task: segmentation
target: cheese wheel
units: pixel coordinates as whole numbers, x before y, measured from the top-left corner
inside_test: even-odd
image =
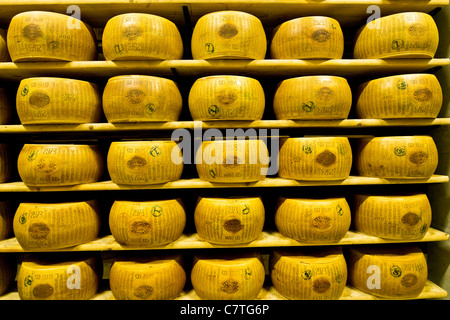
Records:
[[[312,199],[290,198],[280,197],[278,201],[275,217],[275,224],[279,232],[285,236],[301,242],[325,243],[332,242],[337,242],[343,238],[349,229],[351,221],[351,215],[350,208],[345,198]]]
[[[187,276],[183,267],[183,263],[181,255],[160,258],[141,258],[125,259],[127,258],[116,259],[113,263],[110,270],[109,279],[110,287],[115,299],[120,300],[172,300],[179,297],[185,285]]]
[[[6,182],[10,180],[12,167],[10,153],[11,149],[10,145],[2,143],[0,143],[0,183]]]
[[[308,17],[302,17],[287,21],[278,26],[274,30],[270,47],[271,58],[276,59],[341,59],[344,51],[344,38],[342,30],[338,21],[332,18],[323,16],[310,16]]]
[[[6,200],[4,201],[0,201],[0,240],[4,240],[12,236],[13,232],[13,218],[14,212],[12,211],[12,207],[10,201]]]
[[[164,183],[180,179],[183,169],[183,162],[181,150],[176,142],[172,141],[117,141],[111,143],[107,158],[107,164],[110,176],[113,182],[117,184],[132,185],[144,185]]]
[[[17,289],[21,300],[89,300],[98,290],[101,277],[101,268],[100,263],[95,256],[56,256],[58,257],[36,255],[28,257],[21,263],[17,277]]]
[[[7,46],[7,30],[3,29],[0,28],[0,62],[7,62],[11,61]]]
[[[327,249],[320,249],[299,251],[276,249],[274,250],[270,260],[270,275],[273,286],[279,294],[287,298],[293,300],[335,300],[339,299],[346,286],[347,278],[347,264],[341,249],[331,247]]]
[[[391,137],[380,137],[364,139],[360,139],[358,147],[358,158],[356,165],[359,175],[373,177],[397,179],[412,179],[427,178],[431,177],[437,168],[438,160],[438,155],[437,148],[431,136],[393,136]]]
[[[419,240],[425,235],[431,223],[432,217],[432,210],[428,198],[426,194],[418,194],[402,196],[386,196],[364,195],[355,195],[354,226],[355,230],[374,236],[387,239],[410,240]]]
[[[69,144],[25,144],[19,154],[17,164],[19,174],[23,182],[28,186],[36,187],[55,186],[67,186],[95,182],[99,180],[103,173],[103,158],[99,146],[95,145]]]
[[[190,113],[193,119],[199,121],[222,120],[261,120],[263,115],[265,106],[265,98],[264,91],[259,81],[252,78],[240,76],[222,75],[224,76],[210,76],[201,78],[196,80],[191,88],[188,100]]]
[[[348,138],[344,137],[312,137],[308,138],[288,138],[281,142],[279,154],[279,168],[278,175],[282,178],[300,180],[342,180],[348,178],[352,165],[352,150]]]
[[[4,253],[0,255],[0,296],[7,292],[8,289],[13,285],[16,275],[17,271],[17,267],[14,255],[10,254],[4,254]]]
[[[357,289],[381,298],[401,299],[417,297],[422,291],[427,280],[428,269],[426,259],[423,253],[417,246],[413,245],[406,246],[398,245],[388,247],[383,245],[379,246],[356,246],[350,247],[347,261],[349,270],[349,276],[348,280],[349,284]]]
[[[109,123],[132,122],[178,121],[181,112],[183,103],[181,94],[176,83],[171,80],[159,77],[136,75],[126,75],[109,78],[103,92],[103,110]]]
[[[358,87],[356,109],[357,116],[360,118],[382,119],[405,118],[436,118],[441,110],[443,99],[443,95],[441,86],[436,76],[432,74],[406,74],[392,76],[371,80],[362,84]]]
[[[356,34],[353,55],[354,59],[373,59],[396,58],[433,58],[437,50],[439,41],[439,34],[437,26],[434,20],[429,14],[420,12],[401,12],[376,19],[366,24],[359,29]]]
[[[0,124],[2,125],[6,125],[10,124],[13,116],[13,106],[11,102],[11,100],[8,94],[7,89],[3,88],[0,88]]]
[[[212,243],[224,245],[234,245],[248,243],[258,238],[261,234],[263,229],[265,218],[265,212],[264,205],[260,197],[242,197],[214,198],[200,197],[197,202],[194,214],[194,219],[196,228],[199,238]]]
[[[284,80],[279,83],[274,96],[273,105],[275,116],[278,120],[311,120],[334,119],[346,119],[350,111],[352,104],[352,93],[349,84],[345,78],[334,76],[303,76]]]
[[[168,244],[178,239],[182,234],[184,230],[186,222],[186,216],[183,202],[179,199],[170,199],[172,200],[149,201],[115,201],[111,208],[109,218],[109,226],[112,234],[116,241],[124,245],[150,247]]]
[[[248,253],[223,256],[202,256],[198,255],[194,256],[194,264],[191,271],[191,282],[194,289],[197,294],[201,299],[210,300],[251,300],[256,299],[263,286],[265,278],[265,269],[263,264],[261,255],[257,253],[250,254]]]
[[[239,139],[237,140],[225,140],[203,141],[201,146],[196,154],[196,167],[200,179],[211,182],[229,183],[242,182],[248,182],[264,180],[268,171],[269,159],[267,146],[263,140],[252,139],[248,140]]]
[[[194,60],[207,59],[265,59],[267,48],[267,40],[263,25],[259,19],[253,15],[245,12],[227,10],[209,13],[201,17],[195,25],[191,40],[191,47],[192,55]]]
[[[85,201],[81,202],[53,203],[21,203],[18,207],[14,216],[13,226],[15,236],[22,248],[26,250],[37,249],[56,249],[70,247],[94,240],[98,235],[100,228],[100,214],[98,205],[96,201]]]
[[[48,77],[36,77],[22,80],[19,85],[16,97],[16,107],[21,124],[70,124],[91,123],[100,122],[102,113],[99,89],[96,84],[85,81],[71,79]]]
[[[176,25],[165,18],[155,15],[143,13],[125,13],[113,17],[107,21],[103,31],[102,42],[103,54],[106,60],[178,60],[182,58],[183,54],[183,44],[181,36]]]
[[[11,19],[7,34],[7,44],[10,55],[13,62],[26,61],[85,61],[96,60],[97,56],[97,40],[91,27],[74,17],[59,13],[39,11],[29,11],[17,14]]]

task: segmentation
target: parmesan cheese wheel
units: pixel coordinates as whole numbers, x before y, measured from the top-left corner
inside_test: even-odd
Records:
[[[347,267],[345,258],[340,248],[330,248],[319,250],[289,251],[279,249],[275,249],[270,260],[270,274],[273,286],[280,294],[289,299],[294,300],[335,300],[339,299],[346,285],[347,279]]]
[[[252,139],[248,140],[238,139],[240,140],[225,140],[203,141],[196,155],[196,167],[200,179],[205,181],[225,183],[248,182],[264,180],[268,171],[269,159],[268,150],[266,145],[263,140]]]
[[[13,106],[11,102],[11,100],[5,88],[0,88],[0,123],[1,125],[5,125],[10,124],[12,119],[13,113]]]
[[[197,233],[200,238],[211,243],[226,245],[234,245],[248,243],[258,238],[261,234],[263,229],[265,218],[265,212],[264,205],[260,197],[240,197],[218,198],[212,198],[200,197],[197,202],[194,214],[194,219]]]
[[[110,230],[116,241],[122,244],[133,246],[140,246],[149,247],[167,244],[176,240],[181,236],[184,230],[186,222],[186,216],[184,206],[180,198],[171,200],[151,201],[143,201],[139,202],[131,201],[115,201],[110,209],[109,222]]]
[[[120,300],[171,300],[177,298],[181,293],[185,285],[187,276],[183,267],[183,262],[180,254],[176,256],[160,258],[140,258],[126,259],[124,258],[115,260],[112,265],[109,278],[110,287],[115,299]]]
[[[17,271],[17,267],[14,255],[10,254],[1,254],[0,257],[0,295],[4,294],[11,287],[14,282],[16,275]]]
[[[201,299],[210,300],[252,300],[257,297],[263,286],[265,278],[265,270],[261,256],[258,252],[253,254],[236,254],[228,256],[200,256],[198,255],[194,257],[194,264],[191,271],[191,282],[196,293]]]
[[[83,202],[53,203],[21,203],[18,207],[15,214],[13,223],[14,233],[17,240],[24,250],[37,249],[56,249],[70,247],[94,240],[98,235],[100,228],[100,215],[98,205],[96,201],[85,201]]]
[[[47,77],[36,77],[22,80],[19,85],[16,97],[16,107],[21,124],[70,124],[91,123],[100,122],[102,110],[99,89],[96,84],[85,81],[71,79]]]
[[[375,296],[394,299],[412,298],[421,293],[427,280],[428,269],[426,259],[422,251],[415,245],[407,246],[397,245],[388,247],[382,246],[354,246],[349,248],[348,262],[349,274],[348,283],[357,289]]]
[[[373,177],[399,179],[411,179],[428,178],[432,176],[437,167],[438,161],[438,154],[437,149],[432,137],[426,136],[394,136],[390,137],[381,137],[361,139],[358,148],[358,159],[356,165],[359,175]]]
[[[412,240],[419,240],[425,235],[431,223],[432,215],[432,210],[426,194],[418,194],[403,196],[386,196],[364,195],[355,195],[355,199],[354,226],[355,230],[374,236],[387,239]]]
[[[337,242],[345,236],[350,226],[351,220],[351,215],[350,208],[345,198],[311,199],[291,198],[279,197],[277,208],[275,215],[275,224],[279,232],[283,235],[298,241],[320,243]]]
[[[274,59],[341,59],[344,51],[344,37],[339,22],[333,18],[322,16],[311,16],[307,17],[303,17],[287,21],[278,26],[274,30],[270,47],[271,57]]]
[[[7,31],[4,29],[0,29],[0,62],[8,62],[11,60],[10,57],[7,46]]]
[[[98,290],[101,277],[101,267],[98,260],[94,256],[80,257],[60,256],[56,257],[35,255],[24,259],[19,269],[17,280],[17,285],[19,296],[21,300],[89,300]]]
[[[10,152],[11,150],[10,146],[8,144],[0,143],[0,183],[6,182],[10,179],[11,175],[11,169],[12,169]]]
[[[10,22],[7,34],[7,44],[10,55],[13,62],[26,61],[88,61],[97,59],[97,40],[91,27],[74,17],[58,13],[38,11],[30,11],[16,14]]]
[[[199,121],[218,120],[261,120],[263,115],[265,106],[265,98],[264,91],[259,81],[248,77],[223,75],[225,76],[210,76],[201,78],[196,80],[191,88],[189,95],[189,107],[192,118]]]
[[[267,40],[263,25],[258,18],[245,12],[227,10],[209,13],[201,17],[197,22],[194,28],[191,40],[191,48],[193,59],[197,60],[202,59],[265,59],[267,48]]]
[[[331,119],[346,119],[350,111],[352,104],[352,93],[349,84],[345,78],[334,76],[303,76],[284,80],[279,83],[274,96],[273,107],[276,118],[280,120],[308,120]]]
[[[158,184],[180,179],[183,169],[183,162],[181,150],[176,142],[172,141],[121,141],[119,142],[112,142],[110,146],[107,158],[107,164],[110,176],[113,182],[117,184],[132,185],[139,185]]]
[[[10,201],[6,200],[4,201],[0,201],[0,240],[8,239],[11,235],[12,237],[13,229],[13,218],[14,212],[12,211],[12,207]]]
[[[356,35],[353,55],[355,59],[373,59],[396,58],[433,58],[437,50],[439,39],[439,34],[437,26],[434,20],[429,14],[420,12],[403,12],[376,19],[366,24],[359,29]]]
[[[159,77],[136,75],[125,75],[110,78],[105,87],[103,93],[103,110],[109,123],[132,122],[176,121],[177,121],[181,112],[183,103],[181,94],[176,83],[171,80]]]
[[[28,186],[38,187],[53,186],[67,186],[95,182],[99,180],[103,173],[103,158],[99,146],[95,145],[69,144],[25,144],[19,154],[17,164],[19,174],[23,182]]]
[[[103,31],[102,42],[103,53],[106,60],[178,60],[182,58],[183,54],[183,44],[181,36],[176,25],[172,22],[162,17],[155,15],[143,13],[125,13],[113,17],[107,22]]]
[[[279,177],[283,178],[301,180],[342,180],[348,178],[352,165],[352,150],[348,138],[344,137],[311,137],[309,138],[288,138],[281,142],[279,157],[279,169],[278,173]]]

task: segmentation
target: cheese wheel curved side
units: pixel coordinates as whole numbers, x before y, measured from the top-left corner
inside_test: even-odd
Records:
[[[3,200],[5,201],[0,201],[0,240],[4,240],[12,236],[13,234],[13,218],[14,214],[11,202],[8,200]]]
[[[15,280],[17,271],[17,265],[16,260],[14,255],[5,253],[1,253],[0,256],[0,295],[2,295],[8,291],[12,286]]]

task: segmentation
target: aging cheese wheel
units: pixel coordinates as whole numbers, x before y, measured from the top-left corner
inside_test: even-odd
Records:
[[[0,255],[0,295],[6,293],[8,289],[10,289],[15,279],[17,271],[17,268],[15,256],[11,254],[4,253]]]
[[[11,100],[9,95],[8,94],[7,89],[3,88],[0,88],[0,124],[5,125],[10,124],[12,119],[13,113],[13,103],[11,103]]]
[[[12,166],[11,163],[11,158],[10,154],[11,148],[8,144],[1,143],[0,146],[0,183],[6,182],[10,179],[11,175]]]
[[[25,250],[38,249],[56,249],[70,247],[94,240],[98,235],[100,228],[100,214],[98,205],[96,201],[84,201],[82,202],[52,203],[21,203],[18,207],[15,214],[13,223],[14,233],[16,238],[19,243]]]
[[[21,300],[89,300],[98,290],[101,277],[101,267],[98,260],[95,256],[70,257],[54,256],[48,256],[35,255],[26,258],[21,264],[17,278],[17,285],[19,296]]]
[[[280,25],[274,30],[270,47],[271,57],[274,59],[341,59],[344,51],[344,37],[339,22],[333,18],[322,16],[311,16],[307,17],[303,17],[287,21]]]
[[[226,245],[234,245],[248,243],[258,238],[261,234],[263,229],[265,218],[265,210],[264,205],[260,197],[234,197],[224,198],[200,197],[197,202],[194,214],[194,219],[197,233],[200,238],[211,243]]]
[[[210,13],[203,16],[198,20],[194,28],[191,41],[191,47],[193,59],[197,60],[202,59],[265,59],[267,48],[267,40],[263,25],[258,18],[245,12],[235,11],[228,10]]]
[[[181,94],[176,83],[171,80],[159,77],[139,75],[126,75],[109,78],[103,92],[103,110],[109,123],[132,122],[177,121],[181,112],[183,102]]]
[[[128,259],[124,258],[115,260],[112,265],[110,272],[109,278],[110,288],[116,300],[171,300],[177,298],[181,293],[185,285],[187,276],[183,267],[183,263],[181,255],[177,255],[161,258],[138,258]]]
[[[437,167],[438,161],[438,154],[437,149],[432,137],[426,136],[394,136],[390,137],[381,137],[361,139],[358,148],[358,159],[356,165],[359,175],[373,177],[399,179],[409,179],[428,178],[432,176]]]
[[[267,146],[263,140],[250,139],[248,140],[239,139],[237,140],[225,140],[203,141],[196,155],[196,167],[200,179],[205,181],[225,183],[246,182],[257,181],[265,179],[268,170],[269,162],[269,158]]]
[[[355,59],[372,59],[395,58],[433,58],[437,50],[439,39],[439,34],[438,29],[434,20],[429,14],[420,12],[404,12],[379,18],[372,21],[366,24],[359,29],[356,35],[353,55]]]
[[[73,17],[63,14],[51,12],[35,11],[30,11],[16,14],[10,22],[7,34],[7,44],[10,55],[13,62],[26,61],[88,61],[97,59],[97,41],[94,32],[88,25]]]
[[[436,118],[441,110],[443,99],[442,87],[434,74],[405,74],[392,76],[376,79],[366,82],[359,86],[357,96],[356,111],[358,118],[369,119],[418,118]]]
[[[258,253],[250,254],[246,253],[240,255],[236,254],[227,256],[200,256],[198,255],[194,257],[194,264],[191,271],[191,282],[196,293],[201,299],[210,300],[252,300],[257,297],[263,286],[265,278],[265,269],[263,264],[261,255]]]
[[[12,236],[13,234],[13,220],[14,212],[13,212],[11,203],[7,200],[3,200],[5,201],[0,201],[0,240],[3,240],[8,238]]]
[[[348,138],[344,137],[311,137],[309,138],[288,138],[281,142],[279,157],[279,169],[278,173],[279,177],[283,178],[301,180],[342,180],[348,178],[352,165],[352,150]]]
[[[110,209],[109,222],[110,230],[116,241],[125,245],[151,247],[167,244],[176,240],[181,236],[184,230],[186,222],[186,216],[184,206],[181,199],[170,199],[172,200],[150,201],[115,201]]]
[[[0,29],[0,62],[8,62],[11,60],[10,57],[7,46],[7,30],[3,29]]]
[[[106,60],[178,60],[182,58],[183,54],[183,45],[181,36],[176,25],[172,22],[162,17],[150,14],[140,13],[126,13],[112,17],[107,23],[103,31],[102,42],[103,53]]]
[[[404,245],[386,246],[354,246],[349,248],[348,262],[349,274],[348,283],[357,289],[375,296],[394,299],[411,298],[415,297],[422,292],[426,282],[428,271],[426,259],[423,253],[417,246],[413,245],[403,246]]]
[[[274,96],[273,105],[275,115],[278,120],[309,120],[332,119],[346,119],[350,111],[352,104],[352,93],[349,84],[345,78],[334,76],[303,76],[284,80],[279,83]]]
[[[22,180],[26,185],[35,187],[56,186],[67,186],[95,182],[99,180],[103,173],[103,158],[100,149],[97,145],[67,144],[25,144],[19,154],[17,164],[19,174]]]
[[[298,241],[305,242],[325,243],[332,242],[337,242],[345,236],[350,226],[351,218],[350,208],[345,198],[312,199],[279,197],[277,208],[275,215],[275,224],[279,232],[283,235]]]
[[[432,210],[428,198],[426,194],[418,194],[402,196],[385,196],[365,195],[361,194],[355,196],[354,226],[355,230],[374,236],[387,239],[397,239],[401,240],[406,239],[421,239],[426,233],[431,223],[432,215]]]
[[[330,248],[328,249],[320,249],[299,251],[275,249],[270,260],[270,274],[273,286],[280,294],[289,299],[294,300],[335,300],[339,299],[346,285],[347,279],[347,264],[341,249],[339,248]]]
[[[181,150],[175,141],[117,141],[111,143],[107,158],[107,164],[110,176],[113,182],[117,184],[132,185],[139,185],[158,184],[178,180],[181,176],[183,169],[183,162]]]
[[[224,76],[210,76],[201,78],[196,80],[191,88],[189,95],[189,109],[193,120],[203,121],[214,120],[260,120],[263,116],[265,105],[265,96],[264,91],[259,81],[252,78],[240,76],[222,75]]]
[[[22,80],[19,85],[16,96],[16,107],[21,124],[68,124],[91,123],[100,122],[102,113],[101,100],[98,86],[90,82],[72,79],[48,77],[36,77]]]

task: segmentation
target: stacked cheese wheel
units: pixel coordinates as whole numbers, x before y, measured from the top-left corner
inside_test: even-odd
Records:
[[[182,107],[182,97],[180,92],[176,83],[171,80],[159,77],[139,75],[126,75],[109,78],[103,92],[103,110],[109,123],[132,122],[174,121],[178,120]]]
[[[13,116],[11,99],[10,98],[8,94],[7,89],[3,88],[0,88],[0,124],[10,124],[11,121]]]
[[[12,235],[13,231],[12,222],[13,224],[13,214],[12,205],[10,201],[6,200],[4,201],[0,201],[0,240],[3,240],[8,238]]]
[[[4,29],[0,29],[0,62],[6,62],[10,61],[10,57],[7,46],[7,31]]]
[[[10,145],[2,143],[0,145],[0,183],[6,182],[10,179],[11,175],[12,166],[11,161],[11,157],[10,155],[11,149]]]
[[[0,257],[0,295],[4,294],[13,285],[16,275],[17,271],[16,260],[14,255],[6,254],[1,254]]]

